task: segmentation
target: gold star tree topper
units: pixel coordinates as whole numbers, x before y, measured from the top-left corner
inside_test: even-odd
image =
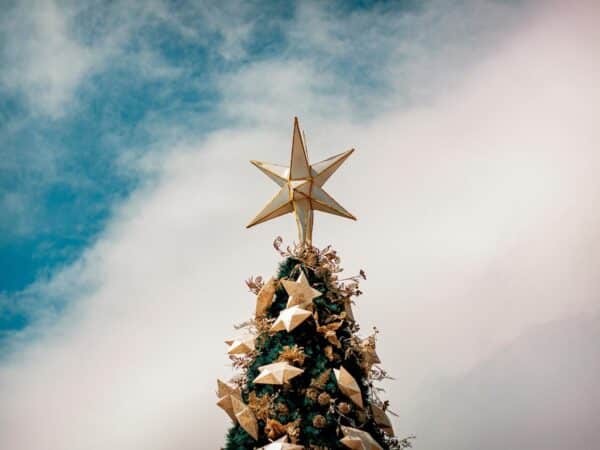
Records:
[[[257,161],[250,161],[271,179],[280,186],[280,190],[247,226],[247,228],[275,218],[287,213],[294,213],[297,222],[300,244],[312,244],[313,216],[313,211],[316,210],[356,220],[356,218],[339,204],[323,189],[323,185],[352,153],[354,148],[314,164],[309,163],[307,152],[297,118],[294,118],[291,158],[289,167]]]

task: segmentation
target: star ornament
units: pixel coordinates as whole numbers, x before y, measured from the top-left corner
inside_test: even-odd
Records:
[[[295,377],[303,373],[304,370],[291,365],[286,362],[278,362],[259,367],[260,374],[254,379],[254,384],[268,384],[281,385],[288,382]]]
[[[371,370],[372,366],[376,364],[380,364],[381,360],[376,352],[375,342],[372,336],[364,339],[359,343],[362,354],[362,362],[363,366],[367,372]]]
[[[357,382],[353,376],[342,366],[340,369],[334,369],[335,377],[339,388],[342,393],[348,397],[361,409],[363,409],[363,402],[362,397],[361,390]]]
[[[239,388],[230,386],[230,385],[220,380],[217,380],[218,388],[217,395],[219,399],[217,405],[223,409],[230,417],[235,423],[237,420],[233,409],[232,398],[234,397],[240,399],[241,395]]]
[[[304,446],[293,444],[288,443],[287,435],[265,446],[260,448],[259,450],[303,450]]]
[[[240,398],[236,397],[231,397],[233,411],[235,415],[236,419],[240,426],[242,428],[252,437],[256,440],[258,439],[258,424],[256,418],[253,413],[250,409]]]
[[[255,342],[256,338],[252,335],[248,335],[224,341],[229,346],[227,352],[227,353],[231,355],[243,354],[251,352],[255,347]]]
[[[374,404],[371,404],[372,417],[377,425],[388,435],[394,437],[394,432],[392,424],[389,418],[384,409]]]
[[[381,446],[377,443],[369,433],[352,427],[342,426],[342,432],[344,433],[344,437],[339,441],[347,447],[353,450],[383,450]]]
[[[256,309],[255,313],[256,317],[261,317],[265,315],[270,307],[274,301],[276,294],[277,282],[274,278],[270,278],[261,289],[258,294],[256,300]]]
[[[280,187],[279,191],[247,226],[248,228],[288,213],[293,213],[296,219],[300,243],[312,244],[313,216],[315,210],[355,220],[357,219],[332,198],[323,188],[324,184],[352,153],[354,149],[349,150],[314,164],[309,163],[307,151],[299,127],[298,119],[294,117],[291,158],[289,167],[257,161],[251,161],[256,167],[264,173]]]
[[[311,287],[303,271],[301,271],[300,275],[296,281],[286,280],[280,280],[289,296],[287,304],[288,308],[297,305],[308,310],[312,309],[313,304],[312,303],[313,299],[322,296],[321,292]]]
[[[285,331],[290,332],[297,327],[307,319],[312,316],[311,312],[296,305],[285,309],[280,312],[278,317],[271,327],[270,332]]]

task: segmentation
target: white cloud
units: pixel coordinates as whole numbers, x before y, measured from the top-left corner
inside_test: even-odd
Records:
[[[141,79],[175,79],[186,75],[187,61],[175,65],[165,59],[155,42],[148,42],[139,38],[157,23],[182,39],[202,45],[231,60],[245,56],[244,46],[250,34],[251,12],[248,7],[235,6],[237,2],[226,2],[219,8],[204,4],[189,6],[184,14],[174,10],[161,0],[152,0],[140,5],[125,1],[113,2],[106,4],[68,1],[60,2],[53,0],[32,0],[17,3],[6,10],[0,20],[0,31],[5,39],[1,48],[0,61],[4,67],[0,75],[0,86],[22,96],[33,113],[59,119],[75,109],[80,99],[78,91],[92,75],[118,68],[125,68]],[[145,37],[161,40],[160,32]],[[238,19],[232,24],[228,19]],[[215,36],[221,37],[215,43]],[[229,12],[223,9],[226,4]]]
[[[238,72],[222,77],[219,83],[223,96],[221,111],[224,115],[238,120],[246,124],[264,126],[285,123],[283,119],[298,115],[302,117],[329,118],[335,115],[348,117],[356,104],[343,93],[346,82],[338,79],[328,72],[320,72],[303,60],[294,60],[261,62],[242,69]]]
[[[316,217],[316,244],[332,243],[339,249],[349,272],[364,266],[369,276],[356,314],[365,330],[375,323],[381,330],[380,355],[398,381],[387,385],[392,403],[398,411],[415,410],[424,398],[419,388],[435,389],[428,381],[462,373],[534,324],[597,309],[597,210],[592,203],[599,193],[596,181],[599,137],[594,119],[599,112],[597,7],[584,10],[551,8],[514,34],[465,75],[462,84],[427,108],[407,109],[402,90],[386,101],[397,106],[361,124],[351,114],[338,116],[328,104],[331,96],[319,94],[319,72],[309,57],[303,66],[272,63],[256,64],[226,81],[224,109],[243,121],[241,127],[215,132],[202,142],[192,142],[173,149],[162,161],[161,179],[137,192],[119,211],[100,240],[75,267],[40,287],[49,296],[74,297],[74,304],[56,326],[45,329],[46,337],[27,346],[0,368],[0,443],[3,448],[26,450],[132,449],[211,448],[221,445],[228,419],[214,407],[214,378],[229,374],[222,339],[251,313],[253,300],[242,284],[249,274],[270,274],[278,261],[269,244],[277,233],[293,238],[293,219],[286,217],[247,232],[243,226],[273,192],[273,186],[246,162],[250,158],[284,162],[289,146],[291,118],[295,108],[312,115],[301,118],[314,160],[355,145],[358,151],[330,182],[328,191],[360,218],[356,223],[326,216]],[[295,88],[260,97],[252,89],[270,91],[270,84]],[[84,279],[87,287],[82,295],[72,294],[72,281]],[[397,431],[410,434],[410,418],[402,417]],[[426,436],[421,442],[440,442]],[[353,99],[341,98],[340,107]],[[258,114],[266,119],[248,121]]]
[[[0,77],[0,81],[9,88],[22,92],[30,104],[34,105],[44,112],[54,117],[61,116],[64,112],[65,103],[70,100],[82,79],[89,73],[94,64],[98,62],[98,57],[91,49],[76,42],[70,35],[68,25],[69,20],[53,1],[34,1],[21,3],[4,15],[1,25],[7,40],[3,57],[4,68]]]
[[[491,450],[510,448],[556,450],[561,449],[586,450],[600,438],[596,419],[600,412],[600,394],[596,386],[600,371],[600,354],[596,344],[600,338],[600,318],[578,317],[533,327],[526,333],[498,350],[464,375],[441,381],[437,387],[421,393],[419,409],[405,412],[409,425],[420,438],[417,442],[421,448],[443,448],[451,441],[453,448],[467,450],[485,448]]]

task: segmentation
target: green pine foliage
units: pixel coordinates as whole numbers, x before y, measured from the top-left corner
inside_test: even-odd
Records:
[[[339,349],[318,331],[315,318],[309,318],[291,332],[283,331],[272,333],[265,331],[257,336],[254,352],[250,355],[242,387],[242,400],[248,405],[251,391],[257,396],[270,395],[273,401],[270,417],[285,425],[298,419],[300,432],[298,443],[306,448],[347,449],[340,441],[343,436],[340,430],[341,425],[355,427],[368,432],[385,449],[406,448],[407,444],[385,435],[372,418],[369,407],[373,399],[373,379],[361,363],[361,353],[351,346],[359,326],[345,315],[344,302],[340,301],[340,293],[333,288],[331,272],[315,270],[315,264],[308,266],[306,260],[292,256],[287,257],[280,265],[277,278],[296,280],[302,270],[312,286],[323,294],[312,302],[320,325],[342,318],[343,322],[336,334],[341,344]],[[259,367],[276,362],[286,346],[299,346],[306,357],[299,367],[305,371],[285,385],[254,384],[253,380],[259,375]],[[267,445],[270,441],[265,431],[266,422],[261,419],[258,423],[260,434],[257,442],[237,424],[231,427],[226,438],[226,450],[252,450]],[[362,391],[364,409],[360,410],[339,390],[333,370],[344,367],[357,381]],[[332,400],[329,404],[322,405],[314,396],[306,395],[312,380],[317,378],[330,368],[330,374],[324,385],[317,389],[318,393],[327,392]],[[275,300],[268,311],[267,319],[275,319],[286,306],[288,294],[280,283],[276,292]],[[317,414],[325,418],[325,426],[317,427],[312,423]],[[351,410],[342,415],[339,408],[341,401],[351,405]],[[326,351],[328,346],[330,351],[329,356]]]

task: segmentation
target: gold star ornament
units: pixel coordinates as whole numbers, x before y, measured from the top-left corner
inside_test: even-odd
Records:
[[[233,397],[237,398],[241,398],[241,394],[239,388],[231,386],[228,384],[220,380],[217,380],[218,388],[217,395],[219,399],[217,405],[223,409],[230,417],[235,423],[237,420],[233,408],[232,399]]]
[[[254,379],[254,384],[268,384],[281,385],[289,382],[290,380],[304,372],[304,370],[291,365],[286,362],[276,362],[268,365],[260,366],[259,369],[260,374]]]
[[[376,351],[376,342],[374,336],[370,336],[360,341],[359,346],[361,350],[361,364],[365,372],[369,372],[373,365],[382,363]]]
[[[247,226],[247,228],[275,218],[287,213],[293,213],[296,219],[300,243],[311,245],[312,241],[313,219],[313,211],[316,210],[355,220],[357,219],[332,198],[323,188],[324,184],[352,153],[354,149],[349,150],[314,164],[309,163],[308,156],[297,118],[294,119],[290,167],[255,161],[250,161],[272,180],[279,185],[280,190]]]
[[[307,319],[312,316],[311,312],[300,307],[297,305],[282,310],[277,318],[271,327],[270,332],[285,331],[290,332],[297,327]]]
[[[231,398],[232,402],[232,407],[236,418],[241,428],[242,428],[252,437],[256,440],[258,439],[258,423],[254,414],[252,411],[240,398],[232,396]]]
[[[352,427],[342,426],[342,432],[344,433],[344,437],[339,441],[347,447],[353,450],[383,450],[381,446],[377,443],[369,433]]]
[[[277,284],[277,280],[271,277],[264,285],[260,290],[257,296],[256,301],[256,309],[255,313],[256,317],[261,317],[265,316],[269,308],[273,304],[276,294]]]
[[[313,299],[322,296],[321,292],[311,287],[303,271],[301,271],[300,275],[296,281],[286,280],[280,280],[289,296],[287,304],[288,308],[297,305],[304,309],[311,310],[313,305],[312,303]]]
[[[342,366],[339,370],[334,368],[334,372],[338,387],[342,393],[352,400],[360,409],[363,409],[363,402],[362,397],[361,390],[357,382],[353,376]]]
[[[372,416],[376,424],[388,435],[394,437],[394,432],[392,424],[389,418],[384,409],[374,404],[371,405]]]
[[[304,446],[293,444],[288,443],[288,439],[287,436],[283,436],[283,437],[265,446],[260,448],[259,450],[303,450]]]
[[[248,353],[254,350],[256,337],[253,335],[246,335],[238,338],[226,340],[225,343],[229,346],[227,352],[228,354],[233,355],[243,354]]]

